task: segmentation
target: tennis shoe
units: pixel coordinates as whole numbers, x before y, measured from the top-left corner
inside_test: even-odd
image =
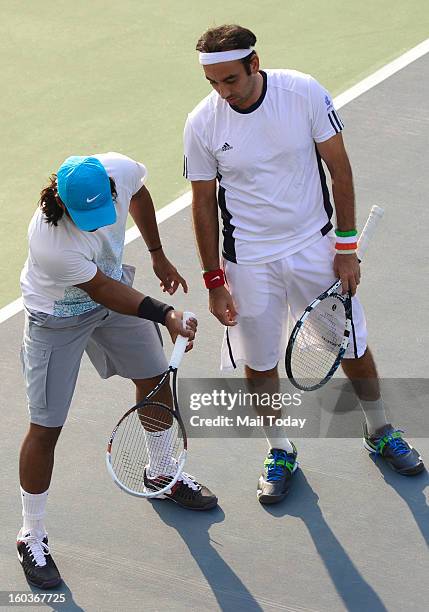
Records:
[[[392,469],[400,474],[409,476],[417,474],[426,469],[420,455],[402,436],[402,430],[397,430],[393,428],[391,424],[387,424],[376,431],[374,435],[369,435],[365,421],[363,425],[364,435],[363,442],[364,448],[376,457],[381,456]]]
[[[30,531],[23,533],[21,529],[17,537],[17,548],[18,558],[23,568],[27,581],[31,584],[42,589],[48,589],[56,587],[61,581],[61,577],[57,567],[51,555],[49,547],[47,534],[41,534]]]
[[[293,452],[288,452],[282,449],[276,449],[272,448],[269,452],[264,462],[264,470],[258,481],[257,498],[261,504],[271,504],[279,502],[285,498],[289,491],[293,476],[298,467],[297,456],[297,449],[292,442]]]
[[[218,499],[208,488],[198,483],[194,477],[184,472],[182,472],[176,483],[167,491],[150,499],[169,499],[176,503],[183,508],[194,510],[208,510],[213,508],[217,505]],[[166,476],[162,475],[151,477],[150,473],[146,467],[144,474],[144,483],[147,491],[156,491],[160,486],[165,486]],[[173,479],[172,475],[167,477]]]

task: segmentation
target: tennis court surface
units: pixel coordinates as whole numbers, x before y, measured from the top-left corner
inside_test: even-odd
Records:
[[[66,603],[46,605],[47,609],[104,611],[129,610],[200,610],[372,611],[427,610],[429,562],[427,545],[429,540],[428,477],[426,472],[414,478],[400,477],[369,458],[358,438],[296,439],[301,469],[288,499],[272,508],[258,505],[255,490],[267,445],[263,439],[191,439],[187,469],[219,495],[219,508],[206,513],[190,513],[167,502],[148,502],[122,494],[111,481],[104,466],[105,444],[113,424],[132,401],[132,386],[120,379],[101,381],[85,358],[68,422],[58,444],[47,517],[53,553],[65,581],[56,591],[66,595]],[[380,204],[387,210],[381,228],[366,258],[360,292],[366,308],[371,343],[382,378],[427,378],[428,327],[425,323],[425,240],[416,240],[417,230],[428,226],[427,173],[429,62],[428,54],[345,106],[340,112],[346,126],[345,137],[354,170],[360,227],[372,204]],[[0,450],[3,491],[0,502],[3,527],[0,538],[0,588],[4,591],[29,591],[15,553],[15,536],[21,522],[17,475],[19,447],[28,422],[18,356],[23,318],[21,312],[1,325],[3,438]],[[208,312],[191,232],[189,208],[162,223],[161,232],[169,257],[178,264],[192,287],[188,298],[175,298],[176,307],[189,306],[200,318],[198,343],[181,368],[182,377],[218,377],[217,358],[222,330]],[[156,296],[158,290],[140,240],[127,246],[125,261],[138,267],[137,286]],[[411,439],[429,465],[429,433],[422,430],[422,437]],[[404,404],[404,413],[416,407]]]

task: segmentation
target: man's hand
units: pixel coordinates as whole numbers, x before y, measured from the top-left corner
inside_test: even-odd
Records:
[[[154,272],[161,282],[160,285],[163,291],[173,295],[176,291],[179,285],[182,285],[184,292],[187,293],[187,285],[185,280],[180,275],[177,270],[169,261],[161,249],[158,250],[157,245],[161,245],[153,202],[149,192],[144,184],[139,191],[132,197],[130,205],[130,213],[136,224],[148,248],[157,248],[151,253]]]
[[[237,312],[231,295],[224,285],[213,289],[209,289],[209,307],[210,311],[223,325],[230,326],[234,326],[237,324],[236,320]]]
[[[334,260],[334,272],[341,281],[343,290],[342,293],[345,294],[350,290],[352,295],[356,294],[357,286],[360,282],[360,266],[358,258],[356,254],[336,254]]]
[[[198,323],[196,319],[192,318],[187,321],[185,330],[183,323],[183,312],[174,310],[170,310],[167,314],[165,322],[165,326],[166,326],[170,335],[172,342],[175,343],[177,336],[181,335],[188,338],[189,340],[185,353],[193,348],[193,341],[195,338]]]
[[[152,254],[152,263],[154,272],[160,281],[160,286],[163,291],[173,295],[176,291],[179,285],[182,285],[184,293],[188,293],[188,287],[184,278],[179,274],[177,270],[166,257],[162,250],[156,251]]]

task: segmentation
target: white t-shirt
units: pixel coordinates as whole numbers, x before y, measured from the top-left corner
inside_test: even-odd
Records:
[[[127,217],[131,198],[143,185],[147,172],[144,165],[118,153],[109,153],[92,155],[103,164],[109,177],[115,181],[117,196],[115,204],[117,219],[115,223],[92,232],[82,231],[64,214],[56,226],[48,225],[41,210],[37,209],[30,223],[28,231],[29,247],[28,257],[21,274],[21,287],[24,305],[30,310],[43,312],[61,317],[74,316],[95,309],[99,305],[92,300],[86,292],[74,286],[91,280],[99,269],[106,275],[116,280],[120,280],[122,273],[122,263]]]
[[[255,104],[244,110],[233,108],[214,91],[199,103],[188,116],[184,133],[184,176],[192,181],[208,181],[217,177],[219,182],[218,201],[223,220],[223,256],[230,261],[241,263],[262,263],[274,261],[305,248],[332,228],[330,221],[333,212],[323,168],[314,143],[327,140],[342,130],[343,125],[335,109],[330,95],[313,77],[293,70],[261,70],[264,81],[263,93]]]

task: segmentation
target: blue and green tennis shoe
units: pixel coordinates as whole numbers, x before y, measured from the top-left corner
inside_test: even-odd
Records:
[[[284,499],[289,492],[293,476],[298,467],[297,456],[297,449],[292,442],[293,452],[288,452],[282,449],[271,448],[264,462],[264,469],[258,481],[257,498],[261,504],[271,504],[276,503]]]
[[[422,472],[425,468],[423,461],[418,451],[411,446],[402,436],[402,430],[394,429],[391,424],[387,424],[378,430],[373,435],[369,435],[365,421],[363,425],[364,435],[363,440],[364,448],[376,457],[381,457],[392,469],[400,474],[410,476]]]

